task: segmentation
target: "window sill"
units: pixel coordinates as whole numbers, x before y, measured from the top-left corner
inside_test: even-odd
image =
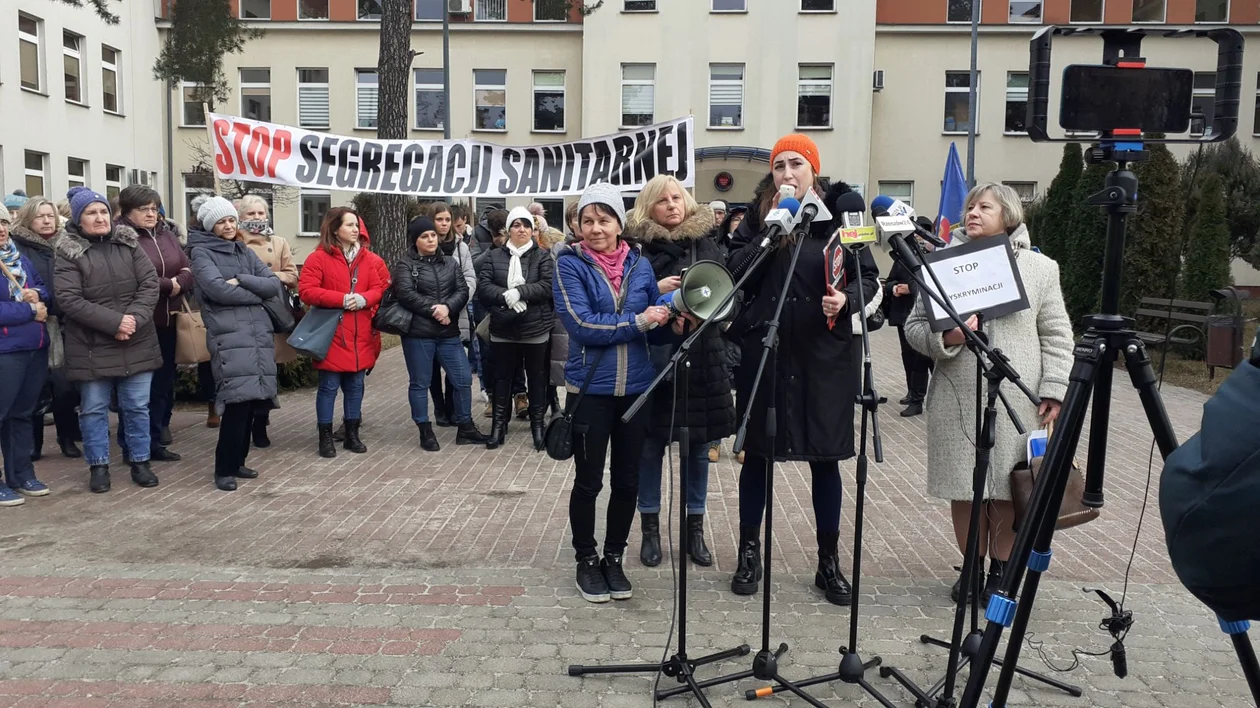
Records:
[[[567,133],[567,129],[549,130],[536,129],[532,129],[530,132],[533,134],[563,134]]]
[[[568,22],[568,19],[554,20],[556,19],[538,19],[536,18],[532,21],[536,24],[563,24]]]
[[[1003,130],[1003,135],[1009,137],[1026,138],[1029,134],[1025,131],[1007,131]]]
[[[112,111],[107,109],[103,109],[104,114],[121,118],[125,118],[127,116],[123,113],[118,111]]]
[[[252,18],[242,17],[238,19],[242,22],[268,22],[272,20],[272,17],[262,18]]]
[[[1070,21],[1069,24],[1072,25],[1099,25],[1104,24],[1102,20],[1096,20],[1098,21],[1090,20],[1084,20],[1080,21]]]
[[[476,23],[507,23],[507,18],[501,19],[474,19],[473,21]]]
[[[412,128],[413,131],[434,132],[444,132],[445,128],[442,126],[430,127],[426,126],[424,127],[416,126]]]
[[[509,130],[505,128],[474,128],[470,131],[473,132],[500,133],[505,133]]]
[[[798,14],[817,15],[834,14],[838,14],[838,10],[834,9],[830,10],[805,10],[801,9]]]
[[[356,21],[361,22],[379,22],[382,20],[379,18],[363,18],[359,17]]]
[[[321,235],[317,232],[313,233],[303,232],[299,232],[295,235],[300,238],[313,238],[318,239]]]
[[[827,131],[834,130],[834,127],[830,125],[822,126],[806,126],[798,125],[794,127],[797,130],[804,130]]]
[[[178,128],[185,129],[197,129],[204,130],[207,126],[204,124],[199,125],[191,124],[180,124]]]
[[[747,15],[749,11],[745,10],[711,10],[709,14],[718,15]]]
[[[707,126],[706,129],[708,130],[715,131],[736,132],[745,130],[744,126]]]
[[[353,131],[360,132],[374,132],[380,130],[376,127],[365,127],[357,126],[353,128]]]
[[[65,102],[70,105],[77,106],[86,109],[90,109],[91,105],[79,101],[75,101],[70,99],[66,99]]]
[[[22,86],[21,89],[24,92],[33,94],[41,96],[45,98],[50,98],[49,94],[41,90],[37,89],[33,89],[28,87]]]
[[[1008,25],[1040,25],[1044,24],[1043,20],[1014,20],[1008,19]]]
[[[300,22],[329,22],[330,18],[327,17],[323,18],[303,18],[299,17],[298,20]]]
[[[1214,21],[1199,21],[1197,20],[1192,24],[1197,25],[1223,25],[1228,24],[1228,20]]]
[[[619,14],[640,15],[645,15],[658,14],[661,12],[658,10],[623,10]]]
[[[618,131],[637,131],[642,130],[650,126],[655,124],[655,122],[649,122],[648,124],[642,125],[623,125],[619,126]]]
[[[327,125],[318,126],[312,125],[299,125],[298,127],[304,130],[329,130],[331,126]]]

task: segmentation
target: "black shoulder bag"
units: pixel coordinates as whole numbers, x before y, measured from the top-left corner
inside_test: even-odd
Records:
[[[569,460],[573,455],[573,417],[593,378],[604,355],[610,347],[604,347],[596,356],[585,380],[577,395],[571,400],[567,400],[564,411],[550,420],[545,431],[545,448],[549,457],[559,461]]]

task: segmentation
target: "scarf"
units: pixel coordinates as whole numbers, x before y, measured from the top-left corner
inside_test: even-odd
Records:
[[[442,253],[447,256],[453,256],[458,244],[458,239],[451,238],[453,239],[446,241],[439,240],[439,248]]]
[[[266,220],[252,220],[248,221],[241,221],[238,225],[242,230],[252,234],[265,236],[269,237],[273,235],[274,231]]]
[[[4,247],[0,249],[0,260],[13,279],[6,278],[9,294],[13,301],[22,302],[22,288],[26,286],[27,278],[21,263],[21,255],[13,241],[10,237]]]
[[[618,245],[613,251],[606,253],[597,252],[584,244],[580,245],[582,249],[591,256],[607,277],[615,293],[620,293],[623,278],[624,264],[629,252],[629,244],[624,240],[619,240]]]
[[[359,253],[360,245],[356,243],[351,249],[347,250],[343,248],[343,254],[348,264],[352,264]]]
[[[521,257],[535,246],[532,240],[519,247],[513,245],[510,241],[505,244],[511,255],[507,283],[508,289],[513,289],[525,284],[527,282],[524,275],[522,266]]]

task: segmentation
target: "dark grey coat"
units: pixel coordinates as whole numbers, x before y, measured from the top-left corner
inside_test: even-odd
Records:
[[[278,393],[273,325],[261,302],[268,298],[280,298],[284,292],[283,284],[249,247],[239,241],[228,241],[203,231],[192,231],[189,236],[190,258],[201,305],[201,314],[208,333],[208,347],[212,357],[211,364],[217,386],[215,401],[220,414],[227,404],[257,400],[274,400]],[[228,284],[231,279],[239,280],[239,285]]]

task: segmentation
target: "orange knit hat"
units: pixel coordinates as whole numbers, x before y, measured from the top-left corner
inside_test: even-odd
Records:
[[[793,151],[802,155],[811,165],[816,176],[821,173],[820,153],[816,144],[809,136],[801,134],[789,134],[779,139],[772,149],[770,161],[773,166],[777,156],[783,151]]]

